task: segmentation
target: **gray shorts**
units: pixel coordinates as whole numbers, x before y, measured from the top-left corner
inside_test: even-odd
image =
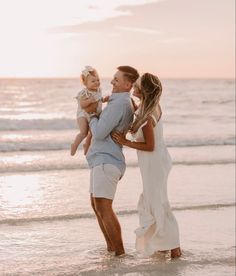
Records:
[[[120,169],[115,166],[111,164],[101,164],[91,169],[90,176],[90,188],[89,190],[93,197],[100,198],[104,198],[113,200],[114,198],[118,182],[122,175]]]

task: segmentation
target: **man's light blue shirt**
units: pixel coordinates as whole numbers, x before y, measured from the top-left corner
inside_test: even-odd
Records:
[[[134,109],[131,101],[129,92],[122,92],[118,93],[113,93],[110,97],[109,102],[100,115],[99,119],[97,118],[92,118],[89,125],[92,133],[92,142],[86,157],[90,168],[103,164],[112,164],[118,167],[123,175],[125,171],[126,166],[125,162],[125,158],[122,151],[122,147],[113,141],[110,135],[112,131],[116,130],[120,132],[127,132],[129,127],[133,120]]]

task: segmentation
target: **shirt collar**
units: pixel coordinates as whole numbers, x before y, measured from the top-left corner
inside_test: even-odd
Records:
[[[118,93],[112,93],[112,95],[111,95],[109,100],[119,99],[118,98],[120,99],[121,98],[129,98],[130,96],[130,92],[120,92]]]

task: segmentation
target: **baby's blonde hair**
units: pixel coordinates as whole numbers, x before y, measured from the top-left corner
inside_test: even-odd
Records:
[[[139,112],[137,116],[132,125],[131,130],[133,133],[137,132],[137,131],[142,124],[146,121],[151,114],[156,108],[159,103],[162,92],[162,86],[160,81],[158,77],[149,73],[146,73],[142,75],[140,82],[140,90],[142,95]]]
[[[97,69],[92,68],[94,67],[89,66],[85,66],[85,69],[82,71],[81,76],[81,80],[84,85],[86,85],[87,80],[89,76],[94,76],[94,77],[98,76],[98,74],[96,70]]]

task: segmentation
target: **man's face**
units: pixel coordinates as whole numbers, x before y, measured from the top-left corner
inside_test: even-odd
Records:
[[[120,71],[117,71],[114,76],[111,82],[112,86],[113,84],[113,88],[112,92],[114,93],[125,92],[129,92],[132,87],[132,83],[129,81],[124,77],[124,73]]]

